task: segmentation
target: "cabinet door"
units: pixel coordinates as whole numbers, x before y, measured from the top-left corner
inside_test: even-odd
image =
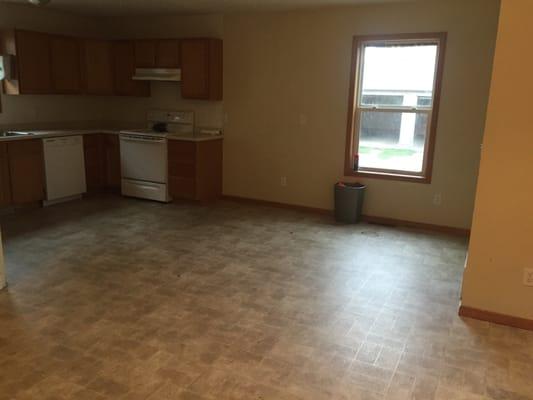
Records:
[[[118,135],[108,134],[104,134],[104,152],[105,174],[105,185],[108,189],[119,190],[121,185],[121,173],[120,150],[120,144]]]
[[[16,51],[18,67],[19,83],[20,94],[47,94],[52,92],[52,81],[50,51],[50,38],[47,34],[35,32],[17,30],[15,34],[16,38]]]
[[[207,99],[209,96],[208,66],[209,60],[209,44],[208,40],[202,39],[183,39],[181,45],[181,57],[182,77],[181,92],[183,98],[198,99]]]
[[[156,40],[136,40],[135,43],[135,66],[138,68],[154,68],[156,65]]]
[[[50,43],[51,52],[52,78],[53,92],[60,94],[76,94],[81,92],[81,79],[80,44],[79,39],[61,36],[51,36]]]
[[[169,192],[172,197],[178,199],[196,199],[196,143],[176,140],[168,140],[168,168]]]
[[[90,39],[84,41],[83,52],[83,58],[85,89],[86,93],[98,95],[112,95],[114,91],[111,43],[105,40],[100,40]]]
[[[12,202],[16,205],[26,204],[44,200],[45,196],[45,177],[42,141],[38,139],[33,140],[24,140],[9,142],[8,146],[9,166],[11,181]]]
[[[212,140],[198,143],[197,152],[196,185],[197,199],[203,201],[207,201],[216,199],[220,197],[222,193],[223,149],[223,140]]]
[[[160,68],[180,68],[180,41],[176,39],[165,39],[163,40],[158,40],[156,47],[156,66]]]
[[[87,189],[88,192],[97,192],[102,190],[105,185],[105,171],[103,145],[103,135],[99,134],[88,134],[83,136],[86,175]]]
[[[193,99],[218,100],[222,100],[222,41],[218,39],[185,39],[181,41],[181,59],[182,81],[181,85],[183,98]]]
[[[10,184],[9,163],[7,147],[7,143],[0,143],[0,206],[4,207],[11,204],[11,189]]]
[[[134,43],[130,41],[118,41],[113,44],[113,47],[115,93],[119,95],[128,96],[149,96],[150,92],[149,82],[141,81],[136,81],[132,79],[135,72],[135,50]]]

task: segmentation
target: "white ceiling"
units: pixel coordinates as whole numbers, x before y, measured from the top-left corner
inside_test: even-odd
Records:
[[[212,13],[247,11],[277,10],[337,5],[370,4],[406,1],[410,0],[51,0],[50,4],[45,7],[73,13],[97,16],[147,15],[164,14],[170,13],[177,14]],[[11,3],[28,4],[28,0],[0,0],[0,2]]]

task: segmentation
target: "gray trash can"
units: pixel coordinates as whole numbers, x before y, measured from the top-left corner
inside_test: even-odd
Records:
[[[359,183],[354,183],[340,182],[335,184],[334,188],[335,206],[335,218],[338,222],[349,223],[358,223],[361,219],[363,202],[366,186]]]

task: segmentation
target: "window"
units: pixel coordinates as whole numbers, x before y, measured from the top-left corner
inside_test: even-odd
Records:
[[[354,37],[352,67],[352,81],[350,93],[350,104],[345,161],[345,174],[350,175],[407,180],[427,183],[431,181],[432,165],[446,37],[446,33],[397,35],[374,37]]]

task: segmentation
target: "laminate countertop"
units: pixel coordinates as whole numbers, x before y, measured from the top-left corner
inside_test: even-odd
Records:
[[[12,132],[19,132],[24,133],[24,135],[12,136],[8,136],[6,137],[0,136],[0,142],[4,142],[24,140],[39,139],[55,137],[73,136],[82,135],[102,133],[115,134],[119,134],[120,130],[98,129],[68,129],[64,130],[12,130]]]
[[[24,135],[1,137],[0,135],[0,142],[5,142],[23,140],[39,139],[56,137],[73,136],[93,134],[114,134],[118,135],[124,129],[67,129],[63,130],[12,130],[15,132],[21,132],[25,133]],[[199,134],[168,134],[167,139],[172,140],[198,142],[215,140],[219,140],[223,139],[223,135],[210,135],[197,133]]]

